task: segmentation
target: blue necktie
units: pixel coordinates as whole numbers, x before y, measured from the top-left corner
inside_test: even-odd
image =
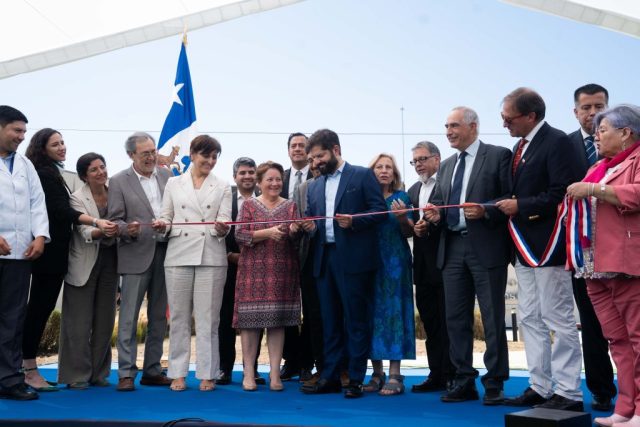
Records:
[[[585,151],[586,151],[587,159],[589,166],[593,165],[597,160],[597,151],[594,142],[594,137],[592,136],[588,136],[588,137],[584,139]]]
[[[465,156],[468,154],[464,151],[459,154],[458,163],[449,198],[448,204],[452,205],[459,204],[462,190],[463,178],[465,170]],[[460,218],[459,219],[460,212],[460,208],[448,208],[446,214],[446,220],[449,228],[453,227],[459,224]]]

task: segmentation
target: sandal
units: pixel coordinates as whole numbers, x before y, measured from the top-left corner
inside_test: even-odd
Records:
[[[38,392],[54,392],[59,391],[59,387],[58,389],[57,384],[55,385],[45,380],[39,372],[37,366],[32,368],[23,368],[21,370],[25,377],[24,382],[33,389]],[[37,387],[29,383],[28,380],[30,380],[29,376],[29,372],[35,372],[45,382],[46,386]]]
[[[404,382],[404,375],[389,374],[389,380],[381,389],[378,394],[382,396],[391,396],[403,394],[405,389]],[[393,380],[396,382],[391,382]]]
[[[200,381],[199,390],[202,391],[213,391],[215,388],[215,381],[210,379],[204,379]]]
[[[175,378],[177,379],[173,379],[170,386],[170,390],[173,391],[177,392],[181,392],[186,390],[186,383],[184,378]]]
[[[380,373],[376,373],[374,372],[371,377],[368,383],[363,387],[363,391],[368,392],[376,392],[382,389],[386,382],[386,375],[383,371],[380,375]]]

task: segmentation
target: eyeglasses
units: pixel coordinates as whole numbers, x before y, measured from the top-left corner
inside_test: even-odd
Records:
[[[411,161],[410,162],[409,161],[410,165],[414,166],[420,163],[424,163],[429,160],[429,159],[438,156],[436,155],[432,155],[428,156],[424,156],[415,158]]]
[[[150,150],[152,151],[147,151],[136,153],[136,154],[142,158],[152,158],[156,156],[157,154],[157,150]]]
[[[600,127],[596,129],[596,131],[597,134],[602,134],[606,133],[611,130],[621,130],[625,129],[624,127],[612,128],[601,127],[603,126]]]
[[[501,114],[501,117],[504,123],[510,124],[515,120],[519,118],[523,117],[527,114],[522,114],[512,117],[505,116],[504,114]]]

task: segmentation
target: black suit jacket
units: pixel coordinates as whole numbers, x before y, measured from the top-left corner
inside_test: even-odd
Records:
[[[283,180],[283,186],[281,191],[280,196],[286,199],[288,199],[288,192],[291,172],[291,168],[290,168],[286,170],[285,169]],[[313,178],[313,174],[309,169],[306,176],[305,181]]]
[[[590,166],[589,165],[585,147],[583,138],[582,133],[580,129],[569,134],[568,137],[574,151],[572,159],[574,159],[575,165],[577,168],[576,172],[582,180],[586,173]]]
[[[513,178],[511,197],[518,200],[518,214],[512,219],[534,255],[540,259],[550,238],[556,219],[558,206],[565,194],[568,185],[579,180],[578,164],[573,160],[576,156],[574,147],[565,133],[545,123],[532,140],[524,153]],[[566,260],[566,253],[565,246],[562,241],[547,265],[564,265]],[[516,250],[517,257],[523,265],[528,265],[522,258]],[[516,143],[514,151],[518,148]]]
[[[77,223],[81,213],[70,207],[70,192],[62,176],[55,166],[41,168],[37,170],[43,189],[49,222],[50,243],[46,244],[43,254],[33,264],[33,273],[66,274],[68,266],[69,245],[72,232],[72,224]]]
[[[509,196],[510,182],[510,164],[511,153],[508,149],[484,143],[481,140],[466,189],[466,202],[491,203]],[[481,264],[487,268],[492,268],[506,265],[511,257],[510,237],[506,226],[507,218],[496,206],[485,206],[485,218],[466,221],[468,234],[472,246]],[[450,195],[453,173],[457,159],[457,153],[442,162],[434,191],[433,204],[442,205],[447,203]],[[441,236],[438,250],[437,265],[441,270],[446,262],[446,231]],[[440,226],[446,227],[446,216],[442,210]]]
[[[426,286],[429,284],[438,284],[442,283],[442,276],[441,272],[436,265],[436,261],[441,231],[440,227],[429,226],[426,235],[421,237],[413,234],[413,281],[416,286]],[[420,180],[407,190],[412,204],[415,208],[420,207],[419,202],[419,197],[422,184]],[[413,218],[415,224],[419,219],[419,211],[413,211]],[[435,191],[432,191],[428,201],[432,203]]]

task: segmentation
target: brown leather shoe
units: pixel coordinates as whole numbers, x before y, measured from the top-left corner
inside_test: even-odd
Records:
[[[150,376],[146,375],[141,377],[140,383],[141,385],[150,386],[170,386],[172,381],[172,380],[165,375],[159,374],[161,375]]]
[[[132,377],[124,377],[119,379],[118,384],[116,388],[117,391],[135,391],[134,380]]]

